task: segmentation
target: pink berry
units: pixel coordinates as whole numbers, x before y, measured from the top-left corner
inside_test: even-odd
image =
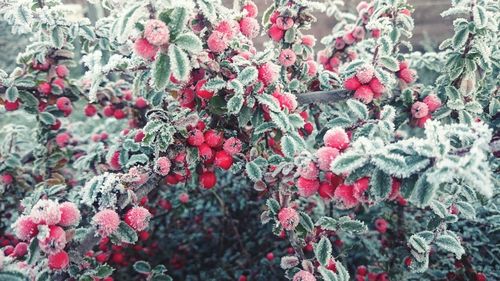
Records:
[[[228,20],[223,20],[219,22],[215,29],[215,30],[220,32],[224,34],[229,40],[233,39],[237,34],[240,29],[240,24],[234,20],[230,19]]]
[[[356,39],[351,32],[346,32],[342,37],[342,38],[345,43],[345,44],[349,45],[353,44],[356,40]]]
[[[357,70],[356,76],[361,84],[368,84],[372,79],[374,75],[374,70],[372,67],[368,66],[362,68]]]
[[[316,179],[314,180],[307,179],[303,177],[299,177],[296,184],[300,193],[298,194],[304,197],[309,197],[313,195],[318,191],[319,185],[319,180]]]
[[[354,183],[353,188],[353,195],[358,201],[363,202],[368,202],[367,190],[369,189],[370,180],[368,177],[364,177],[359,179]]]
[[[156,163],[155,168],[156,172],[163,176],[165,176],[169,174],[171,167],[171,163],[170,158],[162,156],[164,157],[159,157],[156,161]]]
[[[114,110],[115,112],[113,105],[109,104],[110,105],[106,105],[103,109],[103,115],[107,117],[110,117],[114,115]]]
[[[186,193],[181,193],[178,198],[181,203],[186,204],[189,202],[189,195]]]
[[[169,38],[169,32],[168,28],[164,22],[160,20],[158,20],[152,19],[147,22],[144,29],[144,34],[147,41],[152,44],[156,46],[160,46],[168,44]]]
[[[143,141],[142,140],[144,139],[145,135],[145,134],[142,130],[138,130],[134,137],[134,142],[138,143]]]
[[[400,70],[398,73],[400,79],[409,84],[415,82],[416,78],[416,71],[412,69],[408,68],[407,68]]]
[[[380,81],[378,78],[374,77],[369,83],[370,89],[371,89],[373,93],[375,98],[378,98],[385,91],[385,87]]]
[[[233,159],[231,155],[227,152],[223,150],[216,152],[214,162],[215,165],[225,170],[227,170],[231,167],[233,163]]]
[[[136,99],[135,103],[135,107],[141,109],[147,108],[148,104],[147,100],[142,97],[140,97]]]
[[[16,245],[12,254],[14,257],[21,258],[25,256],[28,252],[28,244],[24,242],[21,242]]]
[[[136,54],[143,58],[147,60],[150,60],[154,58],[159,48],[153,45],[144,38],[140,38],[135,41],[134,46],[134,50]]]
[[[80,212],[76,205],[77,204],[75,204],[71,202],[65,202],[60,204],[59,205],[59,209],[61,213],[61,218],[58,224],[62,226],[76,226],[80,222],[81,216]]]
[[[68,76],[69,72],[68,68],[64,65],[57,65],[55,69],[57,76],[61,78],[66,78],[64,77]]]
[[[375,227],[379,233],[386,233],[388,226],[388,224],[386,220],[382,218],[378,218],[375,222]]]
[[[14,225],[14,232],[17,238],[24,241],[28,241],[32,238],[38,234],[38,230],[37,225],[30,216],[22,216],[20,217],[19,217]]]
[[[97,110],[95,106],[91,104],[87,104],[84,108],[84,112],[86,116],[90,117],[94,116],[97,112]]]
[[[48,254],[53,254],[63,250],[67,242],[66,238],[66,234],[64,230],[59,226],[54,225],[49,227],[49,231],[47,236],[39,241],[39,245],[42,251]]]
[[[120,151],[115,151],[112,156],[108,163],[111,169],[114,170],[120,170],[121,168],[120,159],[119,161],[120,155]]]
[[[41,94],[48,95],[52,92],[52,88],[50,84],[46,82],[43,82],[39,84],[37,89]]]
[[[57,134],[55,140],[58,146],[62,148],[68,145],[70,141],[70,135],[68,133],[64,132],[64,133]]]
[[[414,118],[421,118],[427,116],[429,112],[429,109],[426,103],[418,101],[414,103],[411,108],[411,113]]]
[[[316,38],[312,35],[303,35],[301,39],[301,43],[306,46],[313,48],[314,46],[316,42]]]
[[[72,109],[71,104],[71,100],[66,97],[62,97],[58,98],[56,103],[57,107],[60,111],[68,111]]]
[[[266,254],[266,258],[267,260],[272,261],[274,258],[274,254],[271,252],[270,252]]]
[[[274,24],[269,28],[268,33],[269,37],[274,41],[279,42],[284,36],[285,32]]]
[[[41,199],[35,204],[31,210],[30,215],[34,223],[39,224],[55,225],[60,222],[61,217],[61,213],[59,209],[59,205],[55,202],[51,200],[47,199]]]
[[[329,147],[322,147],[316,151],[316,156],[318,159],[318,165],[321,171],[326,171],[330,170],[330,165],[333,160],[339,155],[339,151],[337,148]]]
[[[292,18],[288,17],[281,17],[281,16],[276,19],[276,25],[279,29],[283,30],[287,30],[291,28],[293,26],[294,22],[294,21]]]
[[[366,33],[364,28],[360,26],[356,26],[352,32],[352,34],[356,39],[360,40],[364,38]]]
[[[5,173],[1,176],[2,182],[4,185],[8,185],[12,183],[13,181],[13,177],[12,175],[8,173]]]
[[[360,86],[356,91],[353,97],[361,101],[366,104],[370,103],[373,100],[374,94],[370,87],[368,86]]]
[[[224,140],[221,132],[218,132],[212,129],[207,131],[204,134],[205,143],[209,146],[213,148],[215,148],[220,147],[223,143]]]
[[[298,212],[295,209],[287,207],[281,209],[278,214],[278,219],[282,227],[286,230],[294,230],[298,225],[300,220]]]
[[[343,38],[340,37],[336,39],[335,44],[335,49],[340,50],[344,48],[346,44],[346,43]]]
[[[317,73],[317,63],[315,61],[311,60],[307,60],[306,62],[307,66],[307,75],[311,77],[315,76]]]
[[[316,279],[313,274],[310,273],[310,272],[303,270],[301,270],[295,274],[293,278],[293,281],[316,281]]]
[[[354,91],[358,89],[361,85],[361,84],[357,77],[355,76],[349,78],[344,81],[344,87],[348,90]]]
[[[321,182],[319,187],[318,192],[321,198],[326,199],[332,199],[334,195],[335,189],[335,188],[331,183],[327,182]]]
[[[115,111],[114,109],[113,115],[115,118],[119,120],[125,118],[127,114],[126,113],[123,109],[116,109]]]
[[[200,176],[199,181],[201,185],[204,189],[210,189],[214,187],[217,181],[215,173],[211,171],[204,171]]]
[[[251,17],[244,17],[240,22],[240,29],[242,34],[251,39],[256,37],[259,35],[260,27],[258,22],[255,18]]]
[[[433,112],[442,106],[442,103],[438,96],[434,94],[428,94],[423,100],[423,101],[427,106],[429,111],[432,112]]]
[[[229,41],[228,37],[224,33],[217,31],[213,31],[212,33],[207,40],[207,45],[211,52],[218,53],[223,52],[229,45]]]
[[[263,64],[258,68],[258,77],[266,86],[271,84],[275,82],[278,78],[279,72],[279,67],[275,64],[271,62],[267,62]]]
[[[212,161],[214,156],[213,151],[211,147],[205,143],[202,143],[199,147],[198,145],[198,150],[200,158],[205,162],[210,162]]]
[[[318,175],[319,175],[319,171],[315,163],[311,161],[305,165],[302,165],[298,166],[297,171],[300,176],[307,179],[313,180],[317,179]]]
[[[207,81],[205,80],[201,80],[199,81],[198,81],[195,87],[196,91],[196,95],[201,98],[205,99],[209,99],[213,97],[214,93],[211,91],[203,89],[203,87]]]
[[[50,269],[55,270],[61,270],[66,268],[69,264],[69,255],[64,251],[60,251],[60,252],[53,254],[49,255],[48,260],[48,265]]]
[[[198,147],[199,146],[205,141],[203,133],[199,130],[197,129],[195,129],[188,132],[188,136],[187,141],[189,145]]]
[[[329,129],[325,134],[323,138],[325,146],[331,147],[340,150],[347,148],[349,144],[349,139],[347,134],[344,129],[343,129],[339,127],[336,127]]]
[[[235,137],[231,137],[224,142],[223,147],[224,151],[225,151],[231,155],[233,155],[241,152],[242,148],[242,143],[239,139]]]
[[[113,210],[109,209],[105,209],[100,211],[94,215],[92,219],[92,223],[97,229],[98,234],[102,237],[107,237],[117,230],[119,226],[120,220],[119,215]]]
[[[336,189],[334,195],[334,199],[335,199],[342,203],[342,206],[346,209],[348,209],[354,207],[358,205],[358,201],[353,195],[353,187],[354,186],[341,184]]]
[[[135,230],[138,231],[142,231],[148,227],[150,218],[151,218],[151,214],[146,208],[138,206],[131,208],[125,215],[124,221]]]
[[[17,99],[13,102],[11,102],[7,100],[4,101],[4,106],[6,111],[14,111],[18,109],[20,105],[19,99]]]
[[[286,67],[292,66],[295,63],[296,59],[296,55],[294,51],[290,49],[285,49],[283,50],[282,50],[278,58],[278,59],[281,64],[282,65]]]
[[[258,9],[256,4],[254,2],[250,1],[248,1],[242,8],[243,10],[247,12],[247,16],[255,18],[256,17],[258,13]]]
[[[367,267],[362,265],[357,267],[357,272],[356,270],[357,275],[366,276],[366,275],[368,272],[367,268],[365,268]]]

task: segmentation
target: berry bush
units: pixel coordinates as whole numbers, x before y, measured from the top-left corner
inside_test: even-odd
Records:
[[[101,8],[97,19],[78,16],[60,0],[5,0],[0,3],[1,29],[26,46],[17,52],[16,66],[0,73],[0,280],[106,280],[290,280],[297,281],[500,280],[500,130],[500,42],[499,38],[500,8],[497,0],[454,0],[442,16],[453,20],[454,36],[443,41],[435,51],[417,52],[412,50],[413,8],[406,0],[361,1],[354,11],[346,11],[341,1],[273,0],[264,11],[250,0],[236,0],[231,8],[216,0],[164,1],[157,0],[141,1],[89,0],[89,6]],[[318,41],[309,31],[317,23],[313,13],[326,13],[334,24],[331,34]],[[267,40],[261,48],[254,43],[264,36]]]

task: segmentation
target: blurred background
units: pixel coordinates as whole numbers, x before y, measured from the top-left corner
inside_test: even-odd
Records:
[[[445,20],[441,18],[440,13],[450,6],[450,0],[409,0],[408,2],[412,4],[415,10],[413,14],[415,21],[415,26],[414,35],[412,41],[415,50],[430,51],[437,46],[443,40],[451,36],[453,27],[450,20]],[[19,36],[14,36],[10,33],[10,29],[5,22],[0,21],[0,61],[0,68],[9,71],[13,69],[17,53],[23,50],[25,46],[28,42],[26,38]],[[324,14],[316,12],[317,22],[307,33],[315,35],[318,39],[317,50],[324,48],[319,42],[320,39],[330,33],[331,29],[336,23],[335,19]],[[63,2],[68,5],[73,5],[72,9],[77,14],[84,15],[95,21],[99,16],[103,14],[103,10],[98,8],[84,0],[64,0]],[[259,6],[259,15],[261,15],[274,0],[252,0]],[[344,0],[345,4],[342,10],[353,11],[360,0]],[[263,42],[267,40],[267,36],[263,35],[256,39],[256,46],[260,47]],[[227,7],[232,7],[234,0],[222,0]]]

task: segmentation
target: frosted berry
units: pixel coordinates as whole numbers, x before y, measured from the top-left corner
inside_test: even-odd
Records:
[[[242,148],[242,143],[239,139],[235,137],[232,137],[224,141],[223,147],[224,151],[225,151],[231,155],[233,155],[241,152]]]
[[[135,230],[138,231],[142,231],[148,227],[150,218],[151,218],[151,214],[146,208],[138,206],[131,208],[125,215],[124,221],[131,227]]]
[[[162,156],[164,157],[160,157],[156,160],[155,171],[159,174],[163,176],[164,176],[168,175],[171,169],[171,162],[169,158]]]
[[[135,102],[135,107],[141,109],[147,108],[148,104],[147,100],[142,97],[138,97]]]
[[[415,118],[420,118],[424,117],[428,115],[429,111],[427,104],[423,102],[417,101],[412,105],[411,110],[412,116]]]
[[[198,145],[198,150],[200,158],[205,162],[210,161],[213,159],[214,155],[212,148],[205,143],[204,143],[199,146]]]
[[[478,281],[487,281],[487,278],[485,274],[480,272],[478,272],[477,274],[476,272],[475,280]]]
[[[120,220],[119,215],[113,210],[109,209],[105,209],[100,211],[94,215],[92,219],[92,223],[97,229],[98,234],[102,237],[107,237],[117,230],[119,226]]]
[[[64,65],[57,65],[55,69],[57,76],[61,78],[66,78],[64,77],[68,76],[69,72],[68,68]]]
[[[204,133],[204,135],[205,143],[211,147],[214,148],[220,147],[222,144],[224,140],[221,132],[218,132],[214,130],[209,130]]]
[[[268,261],[272,261],[274,258],[274,254],[271,252],[270,252],[266,254],[266,258]]]
[[[271,62],[267,62],[263,64],[258,68],[258,77],[266,86],[271,84],[275,82],[278,78],[279,72],[279,67],[275,64]]]
[[[347,148],[349,144],[349,139],[347,134],[343,128],[337,127],[336,127],[329,129],[325,134],[323,138],[323,139],[325,146],[331,147],[340,150]]]
[[[256,17],[258,13],[258,9],[256,4],[254,2],[250,1],[248,1],[242,8],[243,10],[247,12],[247,16],[255,18]]]
[[[60,221],[61,217],[61,213],[59,209],[59,205],[55,202],[51,200],[45,199],[41,199],[35,204],[31,210],[30,215],[34,223],[40,224],[55,225]]]
[[[318,192],[321,198],[326,199],[332,199],[334,195],[335,189],[335,188],[331,183],[327,182],[321,182],[319,187]]]
[[[200,146],[205,141],[204,136],[204,135],[201,131],[197,129],[192,129],[194,130],[189,131],[187,141],[189,145],[194,146]]]
[[[53,254],[49,255],[48,260],[48,265],[50,269],[55,270],[61,270],[66,268],[69,264],[69,255],[64,251],[60,251],[60,252]]]
[[[385,91],[385,87],[380,81],[378,78],[374,77],[369,83],[369,85],[373,93],[375,98],[377,98]]]
[[[49,83],[45,82],[43,82],[39,84],[37,90],[38,88],[38,92],[42,93],[40,94],[49,95],[52,91],[52,87]]]
[[[179,201],[184,204],[187,204],[189,201],[189,195],[186,193],[181,193],[178,197]]]
[[[19,99],[17,99],[13,102],[11,102],[7,100],[4,101],[4,106],[6,111],[14,111],[18,109],[20,105]]]
[[[365,267],[367,266],[360,265],[362,266],[358,266],[356,272],[357,275],[366,276],[368,272],[367,268]]]
[[[296,55],[294,51],[290,49],[285,49],[283,50],[282,50],[278,58],[278,59],[282,66],[288,67],[294,64],[296,60]]]
[[[361,84],[360,82],[356,76],[354,76],[349,78],[344,81],[344,87],[348,90],[356,91],[360,86],[361,88]]]
[[[154,58],[159,48],[155,46],[149,42],[144,38],[140,38],[135,41],[134,46],[134,50],[136,54],[143,58],[147,60],[150,60]]]
[[[294,230],[298,225],[300,220],[298,212],[295,209],[287,207],[281,209],[278,214],[278,219],[282,227],[286,230]]]
[[[423,101],[427,106],[429,111],[432,112],[433,112],[442,106],[442,103],[438,96],[434,94],[428,94],[423,100]]]
[[[343,206],[346,210],[347,209],[354,207],[358,204],[358,200],[353,196],[353,186],[349,185],[346,185],[342,184],[337,187],[334,194],[334,198],[342,203],[342,208]]]
[[[293,281],[316,281],[316,279],[313,274],[310,273],[310,272],[303,270],[301,270],[295,274],[293,278]]]
[[[388,224],[386,220],[382,218],[378,218],[375,222],[375,227],[379,233],[386,233],[388,226]]]
[[[304,197],[309,197],[313,195],[318,191],[319,185],[319,180],[313,180],[307,179],[303,177],[299,177],[297,180],[297,185],[299,192],[300,195]]]
[[[115,151],[112,156],[108,163],[111,169],[114,170],[120,170],[121,168],[120,159],[119,161],[120,155],[120,151]]]
[[[160,20],[158,20],[152,19],[147,22],[144,28],[144,34],[147,41],[152,44],[156,46],[160,46],[168,44],[169,38],[169,32],[168,28],[164,22]]]
[[[80,212],[78,208],[75,203],[69,202],[66,202],[59,204],[59,209],[61,213],[61,218],[58,224],[62,226],[76,226],[80,222],[81,216]]]
[[[233,163],[233,159],[231,155],[227,152],[223,150],[219,151],[217,151],[215,155],[214,164],[219,167],[225,170],[227,170],[231,167]]]
[[[298,174],[302,177],[313,180],[318,178],[319,172],[319,171],[315,163],[311,161],[306,164],[302,165],[299,165],[297,169]]]
[[[275,23],[278,28],[282,30],[286,30],[290,29],[293,25],[294,24],[294,20],[292,18],[288,17],[279,17],[276,19],[276,23]]]
[[[407,68],[400,70],[398,73],[399,78],[405,82],[407,83],[411,83],[415,82],[417,73],[416,72],[415,70],[408,68]]]
[[[412,258],[408,256],[408,257],[405,258],[404,261],[405,266],[410,267],[412,263]]]
[[[210,189],[214,187],[216,183],[216,176],[214,172],[210,171],[204,171],[200,176],[199,180],[201,185],[204,189]]]
[[[27,254],[28,250],[28,244],[24,242],[21,242],[16,245],[12,254],[15,257],[19,258],[23,257]]]
[[[20,217],[19,217],[14,225],[14,232],[17,238],[23,241],[28,241],[32,238],[38,234],[38,229],[37,225],[30,216],[22,216]]]
[[[304,45],[313,48],[316,43],[316,38],[312,35],[303,35],[301,39],[301,43]]]
[[[364,28],[360,26],[356,26],[353,30],[352,33],[353,37],[354,37],[359,40],[363,39],[364,38],[366,33]]]
[[[69,111],[72,109],[72,105],[70,99],[66,97],[60,97],[59,99],[58,97],[56,104],[58,109],[62,111]]]
[[[331,147],[322,147],[316,151],[316,156],[318,159],[318,163],[319,169],[323,171],[327,171],[330,170],[330,165],[333,160],[339,155],[339,150],[335,148]]]
[[[86,116],[90,117],[94,116],[97,112],[97,110],[95,106],[91,104],[87,104],[84,108],[84,112]]]
[[[276,24],[274,24],[269,28],[268,33],[269,37],[274,41],[278,42],[283,38],[285,33],[284,30],[283,30],[276,26]]]
[[[366,104],[370,103],[373,100],[374,94],[370,87],[368,86],[360,86],[356,91],[353,97],[361,101]]]
[[[8,185],[12,183],[13,181],[13,177],[12,175],[8,173],[4,173],[1,177],[2,182],[4,185]]]
[[[237,22],[233,20],[221,20],[223,21],[219,22],[215,29],[215,30],[220,32],[226,35],[229,40],[233,38],[237,34],[240,29],[240,24]]]
[[[219,31],[213,31],[212,33],[207,40],[207,43],[209,50],[215,53],[219,53],[224,51],[229,45],[229,40],[227,36],[223,33]]]
[[[260,27],[258,22],[255,18],[251,17],[244,17],[240,22],[240,29],[242,34],[251,39],[256,37],[259,35]]]
[[[111,105],[106,105],[103,109],[103,115],[107,117],[110,117],[114,115],[114,107]]]
[[[39,241],[39,245],[42,251],[48,254],[53,254],[63,250],[67,242],[66,239],[66,234],[64,230],[59,226],[54,225],[49,227],[49,231],[47,236]]]
[[[123,109],[116,109],[115,111],[114,109],[113,115],[115,118],[119,120],[125,118],[127,114],[126,113]]]
[[[311,60],[307,60],[306,62],[307,66],[307,75],[311,77],[316,75],[317,73],[317,63],[315,61]]]
[[[368,202],[367,190],[369,189],[370,180],[368,177],[364,177],[359,179],[353,184],[353,195],[358,201],[363,202]]]
[[[345,44],[349,45],[353,44],[356,40],[356,39],[351,32],[349,32],[345,33],[342,37],[342,39],[345,43]]]

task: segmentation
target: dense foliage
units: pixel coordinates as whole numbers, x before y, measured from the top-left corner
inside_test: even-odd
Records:
[[[404,0],[377,0],[359,3],[355,11],[344,11],[341,1],[275,0],[262,12],[252,1],[236,1],[231,9],[213,0],[88,1],[105,9],[105,15],[95,21],[77,16],[59,0],[5,0],[0,3],[1,29],[26,42],[26,48],[17,55],[17,67],[0,73],[0,217],[0,280],[291,280],[295,281],[396,280],[500,280],[499,110],[500,48],[498,33],[500,9],[496,0],[452,0],[452,6],[441,15],[453,19],[454,35],[440,44],[438,52],[412,52],[413,7]],[[316,24],[313,12],[324,12],[336,19],[331,34],[319,41],[307,32]],[[253,40],[263,33],[269,38],[262,49],[255,48]]]

